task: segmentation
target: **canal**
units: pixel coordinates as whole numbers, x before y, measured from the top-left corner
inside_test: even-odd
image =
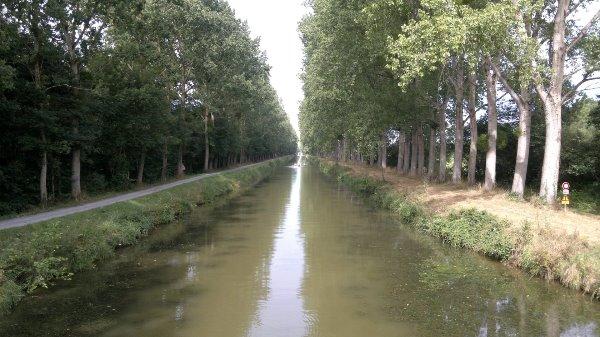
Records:
[[[600,335],[600,304],[579,293],[536,279],[475,254],[452,248],[403,226],[385,213],[373,209],[310,167],[283,167],[274,176],[247,193],[211,210],[199,210],[182,221],[157,229],[140,245],[122,250],[114,260],[26,298],[10,316],[0,319],[0,336],[95,336],[294,337],[310,336],[333,337],[492,336],[536,336],[563,337]]]

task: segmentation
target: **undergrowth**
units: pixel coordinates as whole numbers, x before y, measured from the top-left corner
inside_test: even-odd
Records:
[[[348,168],[323,160],[311,156],[310,161],[319,167],[323,173],[335,179],[355,193],[363,197],[376,206],[388,210],[397,215],[403,223],[435,237],[450,245],[475,251],[491,258],[522,269],[533,275],[542,277],[549,280],[556,280],[568,287],[583,291],[600,300],[600,247],[592,247],[576,234],[571,235],[564,232],[558,232],[542,226],[535,227],[528,223],[521,224],[517,226],[483,211],[472,209],[464,209],[445,215],[436,214],[412,199],[405,193],[394,188],[384,181],[365,176],[354,175]]]
[[[92,269],[100,262],[114,256],[116,248],[135,244],[153,228],[162,224],[170,223],[197,206],[208,204],[230,197],[266,178],[278,166],[290,161],[290,156],[260,164],[234,172],[220,174],[140,198],[115,204],[105,207],[23,227],[0,231],[0,315],[9,312],[23,296],[41,287],[47,287],[57,280],[66,280],[79,271]]]

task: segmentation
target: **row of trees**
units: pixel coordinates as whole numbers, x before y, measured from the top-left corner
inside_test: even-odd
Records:
[[[480,171],[487,190],[494,189],[497,178],[497,149],[506,143],[507,137],[499,138],[499,130],[506,130],[516,138],[513,163],[512,192],[523,197],[526,186],[532,137],[532,115],[540,113],[545,130],[535,128],[537,138],[543,137],[544,145],[537,148],[543,153],[539,175],[539,195],[549,203],[554,203],[557,195],[564,121],[563,110],[574,111],[574,101],[591,101],[579,91],[584,84],[597,79],[600,68],[600,10],[581,23],[580,19],[593,2],[564,0],[550,1],[525,0],[497,1],[478,0],[459,2],[444,0],[401,1],[377,0],[313,0],[312,13],[301,24],[306,56],[304,79],[305,99],[301,107],[300,123],[304,150],[312,153],[333,154],[344,160],[372,161],[377,157],[379,165],[386,166],[388,144],[396,143],[398,171],[445,182],[449,163],[452,183],[462,183],[465,172],[468,184],[475,184]],[[600,167],[596,161],[591,166],[597,177]],[[478,160],[484,150],[485,160]]]
[[[182,177],[186,172],[194,172],[296,152],[295,134],[269,81],[269,68],[257,40],[252,39],[245,24],[237,19],[225,0],[137,0],[133,1],[39,0],[8,0],[0,3],[0,135],[0,213],[17,212],[36,202],[43,204],[69,193],[72,199],[81,200],[83,187],[90,192],[126,188],[136,182],[166,180],[170,176]]]

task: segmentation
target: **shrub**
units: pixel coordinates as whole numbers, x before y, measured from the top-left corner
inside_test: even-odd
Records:
[[[110,206],[20,228],[0,231],[0,312],[6,312],[22,298],[24,292],[31,292],[40,287],[48,287],[58,279],[68,279],[76,272],[93,268],[97,263],[113,256],[115,248],[134,244],[149,233],[155,226],[171,222],[183,214],[190,212],[195,205],[210,203],[232,196],[243,189],[249,187],[263,179],[273,172],[274,168],[290,161],[290,156],[282,159],[271,161],[238,171],[220,174],[133,200],[117,203]]]

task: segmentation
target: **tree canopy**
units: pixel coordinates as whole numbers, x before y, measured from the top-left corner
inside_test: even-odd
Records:
[[[68,195],[75,199],[109,190],[120,189],[168,178],[296,152],[296,135],[269,80],[269,67],[256,39],[251,38],[246,24],[235,17],[234,13],[225,0],[137,0],[133,1],[19,0],[0,3],[0,113],[1,123],[0,156],[0,214],[19,212],[35,204],[66,199]]]
[[[523,198],[527,184],[539,187],[539,195],[552,204],[556,200],[559,178],[584,177],[573,169],[572,150],[562,151],[564,142],[571,145],[580,144],[569,139],[574,133],[563,133],[563,126],[583,122],[578,118],[563,118],[563,112],[585,116],[596,102],[585,94],[585,84],[598,79],[598,51],[600,11],[589,0],[525,1],[379,0],[367,1],[315,0],[308,3],[312,11],[300,25],[305,47],[304,99],[300,114],[302,145],[306,152],[372,163],[376,157],[379,165],[386,166],[388,159],[396,163],[398,171],[444,182],[449,169],[454,183],[461,183],[465,172],[469,185],[484,177],[486,190],[494,188],[498,176],[504,184],[512,174],[512,191]],[[512,155],[513,168],[495,158]],[[530,162],[531,147],[537,150],[534,156],[540,161]],[[581,20],[582,12],[594,9],[586,20]],[[447,157],[447,147],[454,151]],[[595,166],[587,162],[586,169]]]

